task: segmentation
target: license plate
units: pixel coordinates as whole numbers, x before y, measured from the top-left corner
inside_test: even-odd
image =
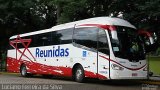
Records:
[[[132,73],[132,76],[138,76],[138,74],[136,73]]]

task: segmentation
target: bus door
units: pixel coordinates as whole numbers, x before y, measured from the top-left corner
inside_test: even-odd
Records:
[[[74,51],[74,54],[73,54],[77,63],[78,61],[83,67],[85,71],[85,75],[86,77],[97,78],[97,64],[98,66],[97,62],[98,60],[97,55],[97,49],[98,31],[99,28],[95,27],[79,27],[77,26],[74,31],[73,40],[74,50],[76,50],[76,56]]]
[[[98,50],[97,48],[98,52],[98,78],[101,79],[108,79],[109,77],[109,72],[110,74],[109,69],[110,69],[109,66],[109,59],[110,57],[109,46],[107,38],[107,35],[105,30],[99,29],[98,34]]]

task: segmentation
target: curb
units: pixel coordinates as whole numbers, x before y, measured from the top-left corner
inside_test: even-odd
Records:
[[[149,82],[142,82],[143,84],[147,84],[156,85],[160,85],[160,82],[153,82],[147,81]]]
[[[141,83],[146,84],[156,85],[160,85],[160,81],[140,81]]]
[[[19,75],[19,73],[15,73],[5,72],[0,72],[0,74],[9,75]]]
[[[154,75],[151,77],[160,77],[160,75]]]

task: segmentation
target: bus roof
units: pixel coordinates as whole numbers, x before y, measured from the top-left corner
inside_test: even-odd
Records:
[[[37,34],[49,32],[54,31],[56,31],[69,28],[73,28],[75,25],[78,26],[86,24],[86,25],[88,24],[92,24],[107,25],[113,25],[120,26],[124,26],[136,29],[136,27],[131,24],[127,21],[119,18],[107,17],[94,17],[96,18],[91,18],[77,21],[68,23],[62,24],[55,26],[51,27],[53,28],[41,30],[27,33],[21,34],[20,33],[20,37],[28,36]],[[17,38],[17,35],[15,35],[11,37],[9,38],[11,39]]]

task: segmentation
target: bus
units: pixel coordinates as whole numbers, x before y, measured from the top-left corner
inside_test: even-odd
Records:
[[[8,72],[12,72],[19,73],[24,77],[37,74],[44,75],[48,75],[68,77],[72,77],[75,81],[79,82],[83,82],[87,78],[96,78],[102,80],[108,80],[131,79],[147,79],[148,75],[148,66],[146,56],[145,44],[143,40],[140,36],[136,27],[131,24],[127,21],[119,18],[109,17],[94,17],[96,18],[91,18],[73,22],[63,24],[55,26],[49,29],[31,32],[12,36],[9,40],[10,47],[7,54],[7,68]],[[145,32],[141,32],[142,35]]]

